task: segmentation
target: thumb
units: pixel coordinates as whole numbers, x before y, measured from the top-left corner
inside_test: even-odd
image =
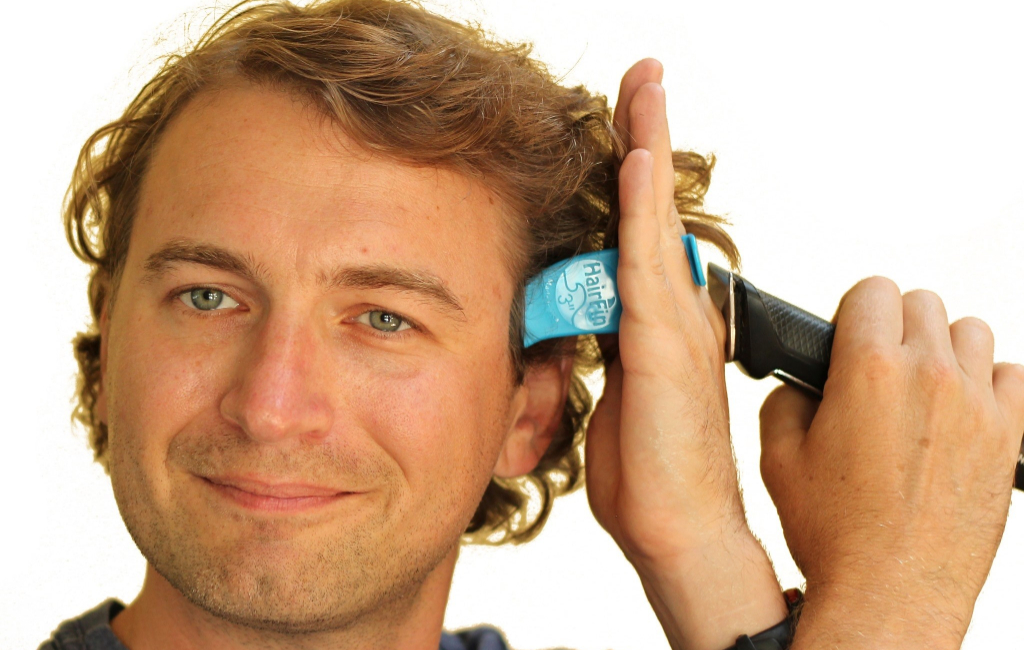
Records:
[[[1015,456],[1024,453],[1024,444],[1018,442],[1024,430],[1024,367],[1018,364],[1002,363],[995,363],[993,371],[992,385],[997,403],[1006,420],[1010,425],[1009,454]]]
[[[798,456],[800,447],[804,440],[819,406],[819,401],[788,385],[781,385],[771,392],[760,409],[761,463],[761,474],[771,497],[776,500],[777,491],[782,487],[785,478],[793,473],[799,461]]]
[[[613,516],[620,479],[620,421],[623,372],[620,359],[616,360],[607,365],[604,391],[589,421],[586,433],[584,472],[589,503],[594,516],[607,530],[614,525]]]

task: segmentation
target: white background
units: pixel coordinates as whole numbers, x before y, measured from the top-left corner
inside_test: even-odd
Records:
[[[1021,85],[1024,74],[1023,20],[1012,2],[947,8],[946,3],[861,2],[846,9],[824,3],[592,2],[452,0],[451,14],[479,20],[505,38],[534,40],[537,55],[567,79],[615,97],[619,77],[632,62],[648,55],[663,60],[674,146],[718,155],[708,207],[729,215],[744,259],[744,274],[760,287],[828,318],[845,289],[867,275],[886,274],[906,290],[926,286],[943,296],[951,319],[977,314],[996,332],[996,358],[1024,362],[1020,215],[1024,214],[1024,136]],[[73,258],[62,236],[60,205],[78,149],[92,130],[116,116],[153,72],[153,60],[182,43],[190,22],[200,24],[209,4],[191,0],[94,0],[90,2],[20,3],[4,8],[3,71],[3,232],[2,413],[0,576],[0,648],[34,648],[60,622],[113,595],[129,602],[140,588],[144,563],[121,524],[105,475],[91,460],[83,434],[68,423],[76,368],[69,341],[87,323],[86,268]],[[457,571],[446,624],[452,627],[484,622],[500,625],[517,648],[644,649],[668,647],[627,562],[591,518],[582,491],[557,503],[549,526],[537,540],[520,548],[466,549]],[[764,540],[785,587],[800,584],[757,470],[757,409],[774,381],[753,382],[730,368],[729,381],[735,443],[752,529]],[[1024,498],[1017,493],[1001,548],[964,647],[974,649],[1020,645],[1020,586],[1024,581]]]

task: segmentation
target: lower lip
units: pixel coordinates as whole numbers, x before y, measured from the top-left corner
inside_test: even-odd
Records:
[[[347,496],[351,496],[355,493],[339,493],[334,495],[289,497],[285,498],[255,494],[232,486],[215,483],[206,479],[202,479],[218,493],[246,509],[255,511],[266,512],[296,513],[318,509],[336,502]]]

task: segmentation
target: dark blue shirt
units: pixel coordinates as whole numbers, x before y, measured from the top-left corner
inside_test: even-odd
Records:
[[[63,622],[53,633],[51,639],[40,645],[39,650],[128,650],[115,635],[110,626],[110,621],[126,607],[122,603],[114,599],[109,599],[93,609],[75,618]],[[439,650],[509,650],[501,633],[495,628],[483,626],[451,633],[443,632]]]

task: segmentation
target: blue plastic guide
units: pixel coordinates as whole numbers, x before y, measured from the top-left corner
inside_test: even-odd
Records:
[[[528,284],[525,291],[525,348],[546,339],[585,334],[604,334],[617,332],[622,311],[617,285],[618,249],[608,249],[584,254],[564,260],[546,269]],[[695,284],[702,287],[706,285],[695,237],[690,233],[682,237],[692,277]]]

